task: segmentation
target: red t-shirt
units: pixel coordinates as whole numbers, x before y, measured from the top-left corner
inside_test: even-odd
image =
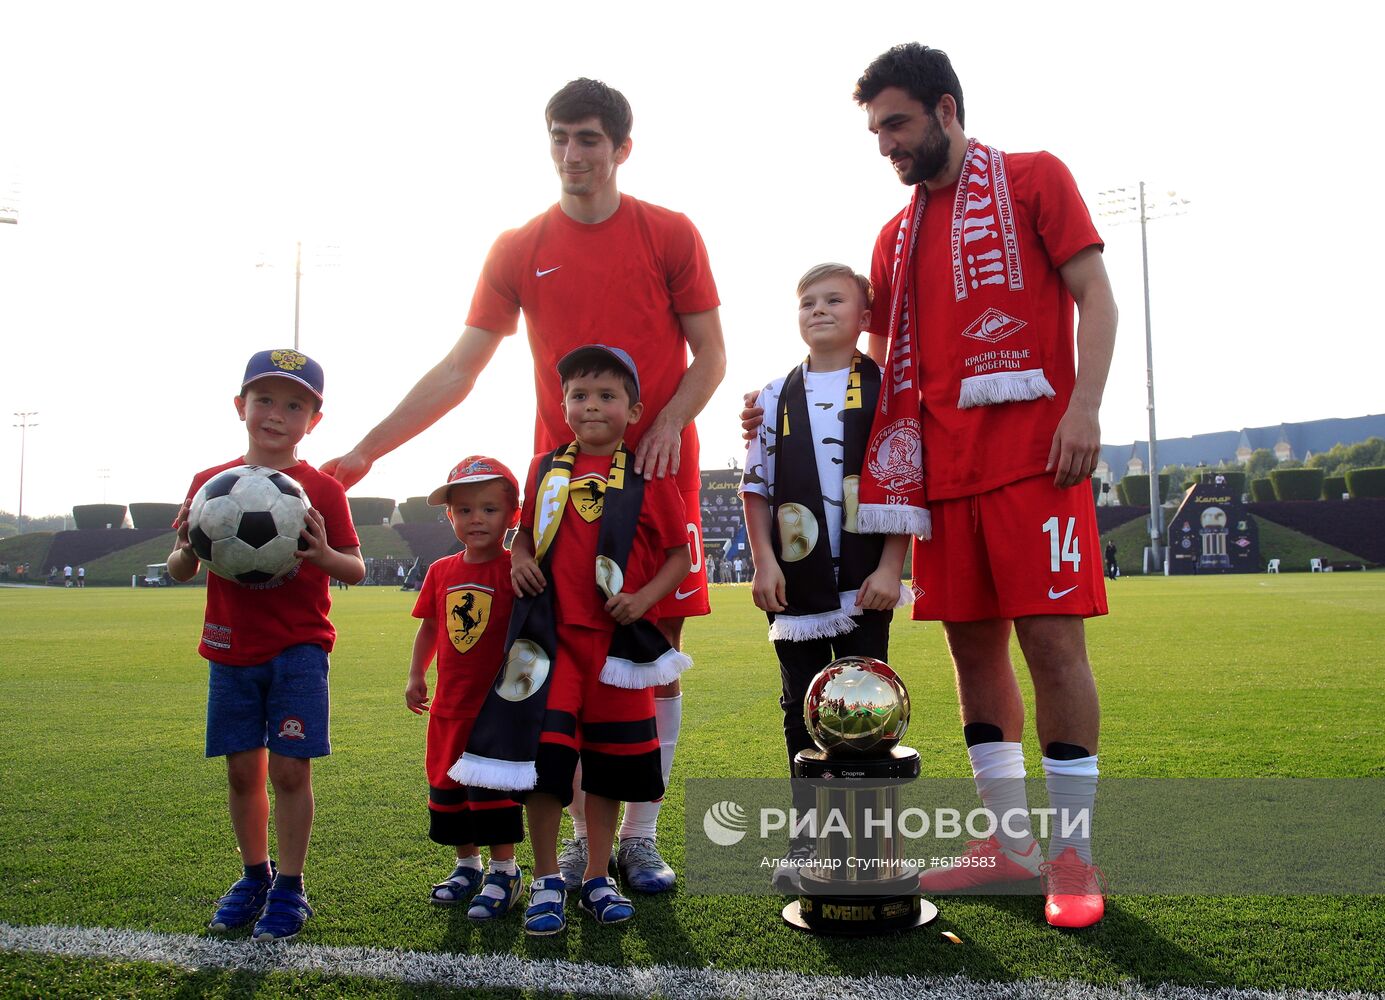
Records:
[[[330,653],[337,633],[328,618],[331,605],[328,574],[312,564],[303,561],[291,574],[265,585],[239,585],[208,572],[205,621],[198,653],[207,659],[230,665],[255,665],[266,662],[294,644],[318,644]],[[281,470],[300,484],[325,521],[328,545],[337,550],[359,545],[342,484],[302,461],[295,466]],[[186,495],[191,498],[214,474],[245,463],[241,457],[196,474]]]
[[[473,297],[466,324],[503,335],[514,333],[522,309],[533,359],[537,405],[535,452],[549,452],[572,439],[558,404],[562,391],[555,364],[568,352],[584,344],[601,343],[628,351],[638,368],[645,418],[630,427],[626,443],[631,449],[675,393],[687,368],[686,340],[677,316],[716,309],[719,300],[703,240],[687,216],[623,195],[616,213],[592,226],[574,221],[556,205],[524,226],[501,235],[491,249]],[[699,489],[698,441],[693,424],[683,429],[678,484],[684,492]]]
[[[953,315],[950,235],[955,189],[929,192],[915,251],[915,287],[918,291],[920,382],[926,496],[930,500],[973,495],[1044,472],[1054,432],[1068,405],[1075,381],[1074,302],[1057,270],[1079,251],[1102,243],[1067,166],[1047,152],[1006,154],[1026,289],[1037,329],[1041,365],[1056,393],[1055,398],[959,409],[957,405],[963,371],[962,359],[977,347],[943,319]],[[872,275],[878,307],[873,311],[871,333],[888,334],[891,268],[901,212],[882,229],[873,257]],[[930,303],[946,302],[930,319]]]
[[[475,719],[503,660],[505,639],[515,595],[510,578],[511,556],[504,550],[497,558],[479,563],[467,563],[462,552],[437,560],[430,567],[412,613],[415,618],[434,618],[437,624],[436,647],[436,681],[429,711],[435,716],[459,719]]]
[[[578,454],[570,479],[568,499],[551,552],[547,585],[555,595],[557,622],[562,624],[614,631],[615,621],[604,609],[606,599],[596,587],[595,562],[598,553],[601,507],[592,505],[592,484],[602,490],[612,463],[609,456]],[[635,537],[624,573],[623,593],[633,593],[649,582],[667,561],[667,550],[688,545],[681,492],[671,478],[646,480]],[[547,453],[536,456],[529,468],[520,528],[532,533],[538,482],[538,466]],[[645,619],[657,620],[652,606]]]

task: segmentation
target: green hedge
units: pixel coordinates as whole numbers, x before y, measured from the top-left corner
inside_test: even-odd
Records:
[[[442,508],[430,507],[425,496],[411,497],[399,504],[399,510],[404,524],[428,524],[435,523],[441,514]]]
[[[1347,471],[1345,477],[1347,490],[1352,498],[1380,498],[1385,497],[1385,467],[1370,467]]]
[[[1346,478],[1342,476],[1326,476],[1323,481],[1323,487],[1322,496],[1324,500],[1333,501],[1341,500],[1343,496],[1347,491]]]
[[[1275,469],[1270,472],[1270,479],[1273,485],[1276,499],[1280,501],[1311,501],[1318,500],[1322,497],[1324,474],[1322,469],[1303,468],[1299,469]]]
[[[123,525],[126,513],[126,506],[117,504],[91,504],[73,506],[73,515],[77,530],[104,529],[109,525],[114,529],[120,529]]]
[[[1270,502],[1276,499],[1272,482],[1268,477],[1251,480],[1249,484],[1251,499],[1255,502]]]
[[[134,529],[140,529],[170,528],[181,505],[174,503],[133,503],[128,506]]]
[[[1127,475],[1121,479],[1118,485],[1118,494],[1123,505],[1134,506],[1149,506],[1149,477],[1145,475]],[[1161,501],[1168,498],[1170,493],[1171,477],[1167,474],[1159,474],[1159,489],[1161,496]]]
[[[353,522],[358,526],[369,525],[379,526],[392,517],[395,507],[395,499],[373,497],[347,497]]]

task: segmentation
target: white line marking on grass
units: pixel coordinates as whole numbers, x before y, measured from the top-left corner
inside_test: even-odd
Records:
[[[310,973],[463,989],[491,988],[573,993],[577,995],[696,1000],[742,998],[760,1000],[899,1000],[906,997],[946,1000],[1296,1000],[1366,998],[1366,994],[1129,984],[1112,987],[1047,980],[990,983],[973,981],[965,977],[840,977],[776,971],[739,971],[665,966],[613,967],[590,963],[529,959],[509,954],[469,954],[404,951],[358,947],[334,947],[299,943],[257,944],[247,939],[225,940],[187,935],[85,927],[0,925],[0,951],[119,961],[162,963],[192,969],[223,969],[261,973]]]

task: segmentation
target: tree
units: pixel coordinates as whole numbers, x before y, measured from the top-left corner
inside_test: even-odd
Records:
[[[1262,478],[1280,465],[1270,449],[1261,448],[1254,450],[1243,469],[1250,479]]]

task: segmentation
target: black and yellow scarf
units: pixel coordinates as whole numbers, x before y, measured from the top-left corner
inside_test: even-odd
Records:
[[[769,614],[771,640],[803,641],[841,635],[854,630],[855,600],[860,585],[878,567],[885,537],[857,532],[857,494],[860,473],[881,383],[880,368],[857,352],[853,357],[841,416],[844,459],[842,529],[838,562],[833,566],[802,365],[795,366],[783,382],[775,418],[777,428],[774,482],[770,484],[771,538],[776,557],[785,579],[786,610]]]
[[[571,473],[579,450],[576,441],[547,455],[539,466],[533,531],[536,559],[549,584],[538,596],[516,598],[506,637],[506,655],[474,726],[465,752],[448,773],[461,784],[511,791],[531,790],[537,782],[535,759],[545,717],[550,678],[557,647],[555,603],[561,602],[550,573],[551,554],[568,501]],[[692,663],[686,655],[671,648],[657,628],[645,619],[626,626],[616,626],[600,678],[603,683],[624,688],[644,688],[669,683]],[[624,572],[635,538],[644,492],[644,478],[633,474],[633,454],[621,443],[614,454],[604,490],[597,554],[614,562]],[[593,566],[591,585],[597,588],[597,568]]]

